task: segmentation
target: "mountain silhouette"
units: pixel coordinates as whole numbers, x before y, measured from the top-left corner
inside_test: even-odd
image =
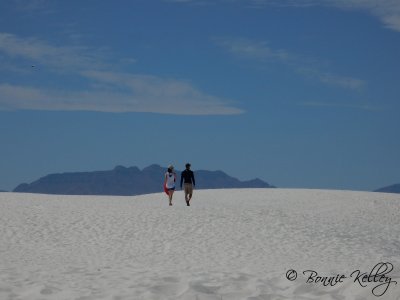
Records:
[[[117,166],[113,170],[105,171],[81,172],[75,172],[52,174],[43,177],[29,184],[25,183],[19,185],[12,191],[17,192],[72,195],[138,195],[152,193],[162,192],[163,178],[166,168],[153,164],[141,170],[136,167],[131,167]],[[247,181],[241,181],[220,171],[195,170],[196,189],[240,188],[271,188],[275,187],[259,179],[255,179]],[[179,190],[180,171],[176,170],[178,179],[177,186]]]
[[[380,188],[374,191],[374,192],[378,192],[393,193],[400,193],[400,184],[392,184],[394,185],[385,186],[387,187]]]

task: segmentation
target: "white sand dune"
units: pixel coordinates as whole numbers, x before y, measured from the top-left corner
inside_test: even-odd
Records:
[[[400,196],[393,194],[341,191],[278,189],[242,189],[238,190],[209,190],[195,191],[192,207],[185,206],[182,192],[174,194],[174,206],[170,207],[164,193],[132,197],[66,196],[0,193],[0,299],[30,300],[57,299],[95,300],[100,299],[120,300],[125,299],[220,299],[228,300],[235,299],[357,299],[400,299]],[[364,288],[349,274],[356,270],[369,273],[380,262],[392,263],[394,269],[385,276],[393,282],[377,287],[380,282],[366,282]],[[332,287],[308,282],[304,270],[315,270],[321,276],[346,275],[344,280]],[[298,278],[290,282],[285,276],[289,269],[297,270]],[[386,292],[380,297],[373,295],[381,293],[387,288]]]

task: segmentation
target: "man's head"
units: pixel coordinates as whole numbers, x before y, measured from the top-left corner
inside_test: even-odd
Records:
[[[190,169],[191,165],[190,163],[186,163],[186,166],[185,164],[186,169]]]

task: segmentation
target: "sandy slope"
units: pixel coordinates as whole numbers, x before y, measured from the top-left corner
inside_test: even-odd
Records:
[[[321,299],[400,299],[400,196],[391,194],[341,191],[275,189],[244,189],[240,190],[208,190],[196,191],[192,206],[185,207],[182,192],[175,193],[175,205],[169,208],[164,194],[155,194],[133,197],[57,196],[5,193],[0,195],[0,299],[78,299],[82,300],[99,299]],[[397,286],[392,282],[383,296],[378,298],[371,292],[379,283],[370,281],[364,288],[354,278],[347,278],[333,287],[308,282],[303,270],[315,270],[322,276],[349,275],[357,269],[369,273],[379,262],[390,262],[395,268],[386,276],[398,281]],[[290,268],[298,271],[297,281],[288,281],[285,275]],[[383,291],[377,288],[375,294]]]

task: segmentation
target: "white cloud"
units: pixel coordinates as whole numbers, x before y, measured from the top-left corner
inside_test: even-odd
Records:
[[[386,27],[396,31],[400,31],[400,0],[210,0],[209,3],[241,3],[249,7],[260,8],[268,6],[293,7],[305,8],[315,6],[327,6],[341,9],[360,10],[364,11],[378,18]],[[168,2],[187,3],[196,3],[200,0],[164,0]]]
[[[81,91],[63,90],[44,87],[16,85],[0,81],[0,109],[58,110],[65,110],[69,111],[84,110],[110,112],[149,112],[171,114],[214,115],[241,114],[242,110],[230,105],[231,101],[202,92],[191,84],[182,80],[118,72],[105,72],[104,69],[110,69],[112,58],[86,47],[54,46],[42,41],[32,38],[24,39],[8,33],[0,33],[0,52],[11,58],[28,61],[29,65],[36,64],[46,67],[46,71],[50,70],[49,75],[66,72],[75,78],[81,78],[82,82],[89,81],[87,88]],[[127,58],[128,63],[135,63],[134,58]],[[116,60],[115,67],[120,61]],[[8,70],[13,69],[7,65]]]
[[[23,13],[26,15],[31,15],[35,14],[36,15],[53,14],[57,11],[54,9],[55,5],[55,1],[47,0],[8,0],[13,4],[13,8],[19,12],[19,13]]]
[[[254,59],[267,61],[268,60],[277,60],[285,62],[290,60],[291,58],[290,54],[284,50],[276,50],[269,47],[267,42],[261,41],[256,41],[248,39],[242,38],[215,38],[214,41],[220,46],[225,48],[233,54],[243,56]]]
[[[334,101],[334,102],[311,101],[310,101],[306,101],[299,104],[300,106],[319,107],[338,107],[356,109],[370,111],[380,111],[384,108],[375,106],[365,103],[360,103],[356,104],[352,103],[346,103]]]
[[[317,80],[325,84],[351,90],[360,90],[366,86],[366,82],[360,79],[348,76],[344,76],[333,74],[329,72],[319,70],[317,67],[309,66],[306,67],[298,65],[295,67],[295,71],[301,74],[306,77]]]
[[[294,71],[308,78],[315,79],[322,83],[352,90],[359,90],[365,86],[365,81],[360,79],[347,76],[336,75],[326,71],[321,70],[317,61],[311,58],[298,55],[282,49],[274,49],[267,44],[269,43],[240,38],[218,38],[214,39],[216,43],[234,55],[251,59],[264,63],[277,62],[290,67]]]
[[[197,1],[191,0],[165,0],[165,2],[178,3],[188,3],[195,2]]]
[[[32,110],[75,111],[94,111],[119,113],[120,112],[148,112],[166,114],[189,115],[230,115],[244,113],[239,109],[228,105],[217,97],[210,96],[202,93],[190,85],[177,81],[170,81],[155,77],[133,75],[104,73],[94,75],[101,77],[125,78],[125,82],[118,84],[128,88],[127,92],[119,92],[112,89],[95,89],[75,92],[36,88],[6,84],[0,84],[0,110],[17,110],[21,109]]]
[[[9,33],[0,33],[0,51],[12,58],[24,59],[34,64],[41,64],[50,67],[54,70],[63,71],[90,68],[99,68],[105,66],[104,60],[99,51],[95,51],[86,47],[80,46],[54,46],[40,40],[33,38],[21,38]]]
[[[12,0],[12,1],[17,9],[24,10],[38,10],[47,7],[49,0]]]
[[[341,87],[355,90],[363,88],[365,85],[365,81],[356,78],[350,77],[338,76],[333,74],[327,73],[322,73],[318,74],[319,81],[329,84],[339,86]]]
[[[201,6],[210,5],[215,4],[215,2],[211,0],[212,1],[208,0],[162,0],[165,2],[170,3],[187,4]]]
[[[400,31],[400,0],[323,0],[321,1],[316,1],[316,5],[319,2],[341,8],[346,9],[360,10],[364,10],[379,18],[384,25],[388,28],[393,30]]]
[[[386,27],[396,31],[400,31],[400,0],[277,0],[238,0],[239,2],[250,4],[254,6],[259,7],[270,5],[277,6],[303,7],[318,6],[326,6],[335,7],[341,9],[360,10],[365,11],[378,18]]]

